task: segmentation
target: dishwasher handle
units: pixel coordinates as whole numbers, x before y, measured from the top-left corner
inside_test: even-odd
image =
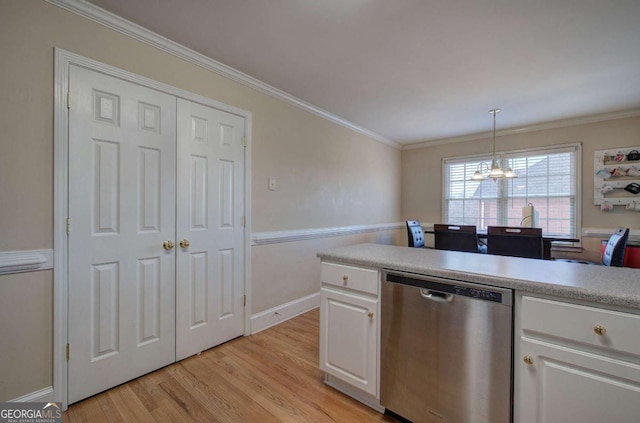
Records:
[[[443,293],[423,288],[422,287],[419,291],[422,298],[424,298],[431,301],[444,303],[453,302],[454,294]]]

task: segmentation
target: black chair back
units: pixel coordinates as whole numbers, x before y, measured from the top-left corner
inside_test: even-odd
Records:
[[[529,258],[543,259],[543,240],[541,228],[505,227],[489,226],[487,229],[487,250],[488,254]]]
[[[470,252],[478,252],[478,242],[476,229],[476,225],[458,225],[434,224],[435,246],[436,249]]]
[[[419,221],[415,220],[407,220],[406,223],[408,235],[408,247],[423,248],[424,246],[424,234],[423,230]]]
[[[602,261],[605,266],[623,267],[625,251],[629,233],[629,228],[618,227],[613,235],[609,239],[602,256]]]

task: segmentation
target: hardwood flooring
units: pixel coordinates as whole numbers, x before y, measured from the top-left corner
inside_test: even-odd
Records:
[[[63,422],[185,422],[189,421],[210,422],[347,422],[394,421],[324,384],[323,373],[319,369],[319,310],[316,309],[249,337],[241,337],[72,405],[64,414]]]

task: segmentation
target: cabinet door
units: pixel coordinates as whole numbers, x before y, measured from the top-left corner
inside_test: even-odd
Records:
[[[552,422],[569,422],[592,423],[612,422],[621,423],[635,423],[640,421],[640,365],[625,362],[538,341],[520,340],[520,354],[515,359],[515,423]],[[528,356],[534,361],[528,365],[523,359]]]
[[[320,368],[330,374],[372,395],[377,396],[377,374],[378,300],[343,292],[322,288],[321,293],[320,364]]]

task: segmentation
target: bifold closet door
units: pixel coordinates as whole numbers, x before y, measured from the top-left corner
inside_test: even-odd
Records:
[[[69,113],[69,216],[70,220],[69,247],[69,304],[68,315],[70,356],[68,368],[69,404],[171,363],[175,361],[175,249],[167,249],[175,239],[176,129],[176,97],[76,66],[72,66],[70,76],[71,107]]]
[[[244,330],[243,282],[244,256],[243,250],[244,228],[244,152],[245,118],[178,98],[178,153],[177,202],[176,313],[176,359],[179,360],[242,335]]]

